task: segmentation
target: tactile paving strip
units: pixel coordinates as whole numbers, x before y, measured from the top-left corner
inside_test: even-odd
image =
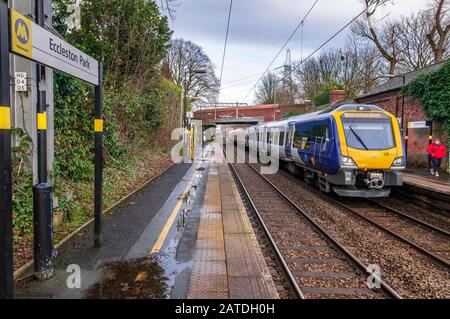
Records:
[[[220,188],[219,184],[218,171],[215,165],[211,165],[208,173],[208,177],[202,210],[201,211],[199,228],[197,237],[195,255],[188,295],[188,299],[224,299],[229,297],[228,288],[228,282],[225,259],[225,249],[221,208]]]
[[[278,298],[278,294],[243,204],[233,178],[226,164],[211,164],[208,175],[204,200],[201,210],[199,229],[197,238],[194,262],[188,295],[189,299],[204,298],[220,299],[231,298],[238,298],[261,299]]]

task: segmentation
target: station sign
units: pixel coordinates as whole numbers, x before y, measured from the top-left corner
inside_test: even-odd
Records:
[[[60,38],[32,21],[16,11],[11,10],[11,51],[14,53],[57,70],[61,71],[95,85],[99,85],[99,80],[98,61],[86,54],[76,48]]]
[[[428,128],[430,126],[428,121],[418,121],[414,122],[408,122],[408,128],[415,129],[424,128]]]

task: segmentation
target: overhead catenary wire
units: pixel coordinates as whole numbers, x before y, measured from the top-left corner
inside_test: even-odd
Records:
[[[286,76],[290,76],[294,71],[298,70],[301,66],[318,52],[336,37],[353,23],[364,14],[367,10],[368,9],[364,9],[356,16],[350,20],[347,24],[342,27],[335,33],[310,54],[297,65],[293,67],[292,67],[290,71],[275,82],[277,84],[281,81],[283,81]],[[246,100],[247,98],[250,94],[256,87],[257,83],[256,84],[247,95],[244,99]]]
[[[247,94],[244,99],[246,100],[248,97],[253,91],[257,86],[259,82],[270,69],[273,64],[277,59],[279,56],[283,51],[287,45],[302,26],[314,8],[317,4],[319,0],[316,0],[313,4],[300,22],[291,34],[277,53],[276,55],[265,70],[261,75],[254,85]]]
[[[225,40],[223,53],[222,60],[221,70],[220,74],[219,85],[219,92],[218,97],[220,97],[220,93],[221,89],[223,74],[224,67],[226,54],[228,40],[230,25],[232,9],[233,4],[233,0],[230,0],[230,4],[229,8],[227,24]]]

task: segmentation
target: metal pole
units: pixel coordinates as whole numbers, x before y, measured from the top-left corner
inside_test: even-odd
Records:
[[[53,246],[53,225],[52,188],[47,179],[47,129],[46,106],[46,92],[41,90],[41,85],[45,80],[45,66],[36,63],[37,102],[36,106],[37,136],[37,152],[38,162],[37,166],[38,172],[38,184],[33,186],[33,201],[34,223],[34,269],[35,277],[40,280],[45,280],[53,276],[53,266],[52,262]],[[44,0],[36,0],[35,5],[36,23],[44,28],[45,19],[44,10]]]
[[[405,133],[406,131],[405,140],[405,153],[406,165],[407,163],[408,153],[408,149],[409,133],[409,129],[408,125],[406,125],[406,129]]]
[[[431,145],[433,142],[433,121],[427,121],[427,123],[429,127],[429,138],[428,136],[429,141],[429,145]],[[431,169],[431,156],[428,156],[428,169]]]
[[[183,123],[184,103],[184,89],[185,91],[184,85],[184,81],[185,73],[183,73],[182,77],[183,75],[181,86],[181,92],[180,113],[180,127],[182,128],[184,127]]]
[[[102,214],[103,202],[102,190],[103,186],[103,88],[103,64],[99,62],[99,83],[95,88],[95,118],[94,122],[95,140],[95,193],[94,197],[95,202],[94,206],[94,247],[99,248],[101,245]]]
[[[402,131],[401,131],[403,135],[405,120],[405,115],[404,111],[405,105],[405,95],[403,89],[406,83],[406,77],[404,74],[402,78],[403,78],[402,93]]]
[[[0,102],[0,299],[14,298],[13,283],[13,255],[12,232],[12,190],[11,157],[11,121],[10,98],[9,54],[9,27],[8,8],[6,3],[0,2]]]
[[[402,75],[402,80],[403,78],[402,85],[402,114],[401,135],[404,136],[405,136],[405,156],[406,164],[407,166],[408,152],[408,128],[407,121],[405,121],[405,97],[404,90],[403,90],[406,83],[406,76],[404,75]],[[405,126],[406,128],[406,137],[404,134],[405,130]]]

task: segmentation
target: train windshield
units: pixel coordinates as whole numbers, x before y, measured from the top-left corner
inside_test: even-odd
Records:
[[[348,146],[356,149],[369,150],[386,150],[395,147],[395,142],[393,132],[391,119],[385,115],[380,113],[375,117],[357,117],[356,114],[353,116],[346,114],[342,117],[342,121]]]

